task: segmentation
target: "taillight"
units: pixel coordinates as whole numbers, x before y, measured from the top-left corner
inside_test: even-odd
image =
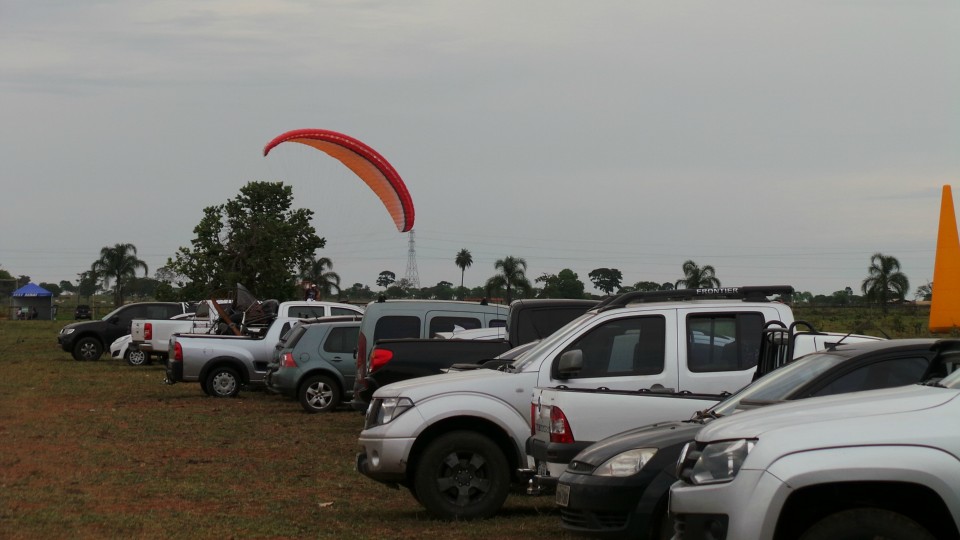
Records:
[[[375,347],[371,352],[370,371],[371,374],[381,367],[387,364],[393,357],[392,351],[381,349]]]
[[[289,368],[293,368],[298,367],[291,352],[285,352],[281,357],[281,363],[282,367]]]
[[[362,379],[366,374],[365,372],[366,368],[366,340],[365,335],[361,332],[358,338],[358,342],[356,354],[357,370],[358,379]]]
[[[554,443],[563,443],[567,444],[575,442],[570,426],[563,412],[559,407],[553,406],[550,413],[550,424],[549,428],[550,436],[550,441]]]
[[[148,341],[153,339],[152,338],[152,323],[145,323],[144,326],[144,339]]]
[[[183,357],[182,347],[180,342],[175,342],[174,346],[174,350],[173,361],[183,362]]]
[[[536,436],[536,403],[531,402],[530,411],[530,424],[531,436]]]

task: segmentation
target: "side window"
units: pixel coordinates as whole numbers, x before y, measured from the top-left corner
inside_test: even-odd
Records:
[[[121,310],[117,315],[118,319],[117,325],[120,326],[130,327],[132,320],[149,318],[146,306],[142,305],[133,305],[125,309]]]
[[[373,343],[381,339],[420,338],[420,319],[415,316],[385,316],[377,320],[373,336]]]
[[[168,306],[162,306],[161,310],[158,314],[157,318],[166,318],[168,319],[180,314],[183,313],[183,309],[178,305],[170,305]]]
[[[761,313],[743,313],[725,314],[705,314],[691,315],[687,317],[687,364],[690,371],[699,372],[741,371],[755,367],[758,361],[762,329],[765,320]]]
[[[811,392],[810,396],[825,396],[852,392],[909,385],[919,382],[928,368],[928,360],[922,356],[913,358],[899,358],[880,361],[864,366],[843,375],[816,391]]]
[[[489,321],[489,327],[492,328],[502,328],[507,326],[507,321],[502,319],[494,319]]]
[[[361,314],[356,311],[351,309],[337,307],[331,307],[331,312],[333,316],[356,316]]]
[[[359,327],[337,327],[332,329],[324,343],[323,347],[325,351],[335,353],[351,353],[356,349],[357,345],[359,331]]]
[[[605,323],[591,330],[563,351],[580,350],[582,355],[582,368],[573,378],[612,377],[634,375],[654,375],[662,372],[664,368],[665,344],[665,319],[661,316],[640,317],[619,319]]]
[[[440,316],[431,318],[429,328],[429,337],[434,337],[437,332],[451,332],[457,330],[476,329],[482,327],[481,319],[469,317],[445,316]]]

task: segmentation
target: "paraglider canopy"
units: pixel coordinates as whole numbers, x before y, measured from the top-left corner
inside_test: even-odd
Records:
[[[264,157],[279,144],[290,141],[307,145],[322,151],[346,165],[374,191],[383,203],[399,231],[406,232],[413,228],[414,220],[414,209],[412,200],[406,187],[396,170],[378,153],[370,147],[356,139],[338,132],[319,129],[298,129],[281,134],[268,143],[264,149]]]

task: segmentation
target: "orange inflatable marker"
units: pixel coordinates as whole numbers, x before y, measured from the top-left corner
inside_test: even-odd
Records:
[[[956,329],[960,331],[960,243],[950,185],[944,185],[943,188],[938,237],[935,257],[933,282],[934,286],[928,326],[931,333],[948,333]]]

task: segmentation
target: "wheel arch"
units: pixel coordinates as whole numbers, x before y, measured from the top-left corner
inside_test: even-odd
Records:
[[[516,481],[518,477],[516,470],[521,466],[521,453],[512,437],[501,427],[487,419],[476,416],[463,415],[445,418],[429,426],[418,435],[408,455],[408,464],[406,470],[406,479],[408,487],[412,485],[420,459],[421,454],[428,445],[440,436],[453,431],[460,430],[471,431],[484,435],[493,441],[502,451],[509,467],[511,480]]]
[[[215,369],[221,367],[229,367],[235,370],[242,384],[249,384],[249,375],[243,362],[235,357],[223,356],[219,357],[215,357],[208,361],[201,370],[198,377],[201,381],[206,380],[210,372]]]
[[[883,509],[906,516],[928,529],[937,539],[960,539],[960,533],[946,504],[937,492],[925,485],[902,481],[853,481],[828,483],[804,487],[793,492],[785,502],[776,524],[775,540],[796,540],[802,532],[824,517],[843,510],[866,507]]]

